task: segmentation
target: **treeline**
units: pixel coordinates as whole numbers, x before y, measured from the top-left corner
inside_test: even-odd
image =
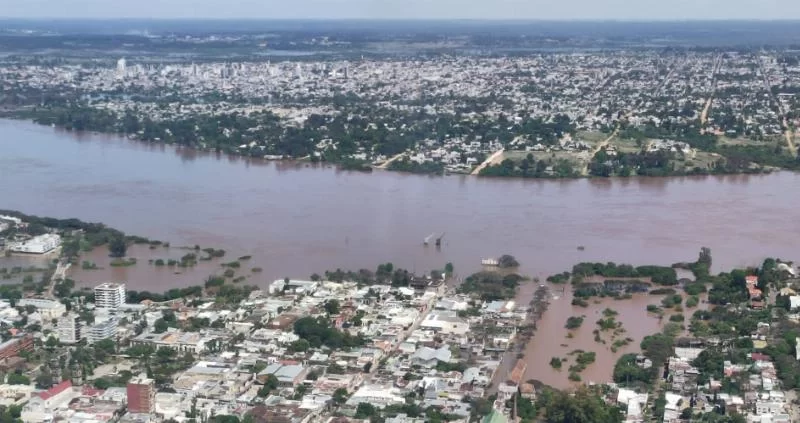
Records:
[[[302,339],[307,341],[312,348],[317,348],[324,346],[333,349],[350,348],[364,345],[367,341],[360,336],[353,336],[346,332],[340,331],[332,326],[329,319],[322,317],[315,318],[311,317],[303,317],[294,322],[293,328],[295,334]]]
[[[618,176],[626,177],[635,175],[642,176],[674,176],[694,174],[706,174],[711,172],[707,169],[697,168],[687,170],[676,167],[677,154],[665,151],[629,153],[619,152],[614,156],[607,155],[605,149],[601,149],[594,157],[588,168],[590,175],[599,177]]]
[[[574,297],[583,299],[595,296],[604,297],[608,296],[613,297],[617,297],[623,294],[644,293],[648,292],[651,287],[650,283],[639,280],[606,280],[601,283],[589,283],[585,282],[574,285]]]
[[[378,265],[375,271],[364,269],[357,271],[346,271],[339,269],[324,272],[325,280],[333,282],[343,282],[347,281],[354,282],[362,286],[381,285],[390,285],[396,287],[405,287],[410,285],[418,276],[405,269],[395,267],[393,263],[387,263]],[[452,264],[444,266],[444,270],[432,270],[430,273],[430,279],[441,279],[443,273],[448,273],[452,274]],[[318,281],[322,280],[322,276],[314,273],[311,277],[311,281]]]
[[[777,144],[773,145],[728,145],[718,147],[715,151],[725,157],[719,160],[716,165],[716,169],[720,169],[718,173],[754,173],[759,170],[752,167],[752,163],[762,166],[793,170],[800,170],[800,159],[787,154],[781,146]]]
[[[197,298],[203,297],[207,291],[218,301],[223,303],[234,304],[246,299],[251,292],[260,289],[255,286],[224,284],[224,279],[218,278],[209,278],[213,283],[207,285],[206,290],[201,286],[196,285],[183,288],[174,288],[162,293],[155,293],[147,291],[139,291],[131,290],[126,292],[126,302],[131,303],[139,303],[147,300],[155,302],[161,302],[180,299]],[[221,279],[223,283],[215,283]]]
[[[444,174],[444,166],[442,163],[434,161],[420,163],[412,161],[407,158],[401,158],[390,163],[388,167],[389,170],[421,174]]]
[[[554,159],[550,158],[541,160],[536,160],[530,152],[527,156],[517,163],[510,159],[503,160],[500,164],[487,166],[481,170],[480,175],[492,177],[512,177],[535,178],[566,178],[580,176],[575,168],[575,164],[565,159]]]
[[[622,129],[619,134],[619,138],[625,138],[643,141],[649,139],[668,139],[685,142],[697,149],[704,151],[711,151],[717,146],[717,136],[711,133],[701,133],[698,127],[677,123],[673,123],[669,120],[664,120],[659,126],[655,126],[652,122],[636,127],[623,125]]]
[[[618,264],[611,262],[605,263],[598,263],[585,262],[574,265],[572,270],[573,278],[573,283],[576,283],[575,277],[578,277],[581,283],[584,277],[601,276],[607,278],[649,278],[653,283],[661,285],[676,285],[678,282],[676,270],[670,267],[652,265],[635,267],[627,264]]]
[[[106,243],[116,237],[124,236],[124,233],[100,223],[88,223],[74,218],[66,219],[60,219],[48,217],[40,217],[31,215],[27,215],[17,211],[7,210],[0,210],[0,214],[19,218],[29,224],[26,232],[32,235],[39,235],[47,232],[47,227],[59,232],[83,231],[85,239],[93,245],[101,245]],[[149,242],[149,240],[139,237],[130,237],[131,240]]]
[[[484,301],[488,301],[513,299],[520,284],[525,278],[517,274],[513,274],[502,275],[496,272],[488,272],[484,271],[469,275],[458,289],[459,293],[478,295]]]
[[[7,210],[0,210],[0,214],[19,218],[28,223],[28,227],[23,231],[28,234],[34,236],[43,234],[52,230],[66,235],[62,245],[62,256],[69,258],[77,257],[81,251],[86,251],[99,246],[108,245],[113,256],[123,257],[128,243],[161,245],[161,241],[155,241],[139,236],[128,236],[123,232],[100,223],[88,223],[74,218],[64,219],[27,215],[17,211]],[[12,227],[6,231],[5,236],[9,236],[21,229]],[[73,231],[81,231],[81,235],[77,237],[70,236]]]
[[[170,92],[150,99],[163,106],[162,117],[156,120],[138,111],[113,112],[96,108],[86,103],[55,98],[48,104],[18,113],[15,117],[28,118],[43,125],[55,125],[70,130],[115,133],[147,141],[169,143],[256,157],[275,155],[296,158],[308,156],[321,161],[340,162],[361,151],[390,156],[415,148],[421,140],[442,141],[455,138],[484,143],[495,141],[507,145],[518,136],[541,140],[542,144],[556,144],[566,133],[574,133],[575,126],[566,115],[558,115],[548,121],[526,117],[519,122],[512,122],[505,114],[497,118],[470,115],[502,100],[491,96],[483,99],[465,98],[453,114],[428,114],[423,105],[409,105],[410,111],[378,107],[352,93],[327,99],[314,99],[315,103],[328,102],[342,112],[335,115],[312,114],[300,127],[284,123],[276,114],[266,111],[248,113],[184,114],[181,109],[171,110],[175,103],[187,99],[175,98],[170,102]],[[433,173],[440,171],[436,164],[427,164],[419,168],[407,163],[405,171]],[[322,140],[333,140],[335,148],[321,149],[318,157],[313,154]],[[275,92],[276,100],[301,104],[303,99],[281,98],[281,93]],[[257,103],[256,99],[227,99],[242,103]],[[212,102],[220,99],[205,99]]]

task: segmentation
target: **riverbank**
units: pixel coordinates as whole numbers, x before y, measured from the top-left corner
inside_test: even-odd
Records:
[[[382,170],[431,175],[468,175],[486,177],[546,179],[567,179],[647,176],[652,177],[672,177],[706,175],[726,175],[770,173],[776,170],[800,170],[800,162],[776,154],[767,146],[760,146],[749,143],[741,145],[721,145],[710,152],[699,151],[703,157],[696,164],[697,152],[693,153],[689,158],[666,151],[660,153],[668,156],[647,159],[650,152],[623,151],[631,157],[637,156],[638,167],[626,167],[620,164],[608,164],[605,153],[612,140],[619,136],[619,127],[606,138],[594,146],[591,151],[584,154],[580,151],[539,151],[535,152],[498,150],[473,168],[449,170],[448,166],[434,160],[418,162],[410,159],[411,152],[398,153],[381,162],[371,163],[365,159],[345,156],[303,152],[296,156],[281,154],[263,154],[262,150],[244,149],[240,146],[227,145],[212,147],[201,144],[179,144],[181,148],[194,150],[201,153],[222,154],[256,160],[321,163],[328,163],[345,170],[368,172]],[[32,122],[39,125],[54,126],[81,137],[81,132],[69,127],[55,125],[46,119],[37,118],[27,110],[5,110],[0,116],[4,118]],[[94,131],[88,128],[95,135],[118,136],[129,140],[151,144],[171,145],[158,138],[135,133]],[[788,135],[790,153],[796,154]],[[650,167],[653,160],[657,166]],[[527,153],[527,162],[523,157]]]

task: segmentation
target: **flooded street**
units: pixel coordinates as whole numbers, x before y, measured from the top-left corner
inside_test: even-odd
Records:
[[[537,330],[524,352],[528,365],[526,379],[536,379],[552,386],[563,387],[568,385],[569,366],[575,363],[574,357],[567,354],[573,351],[580,350],[596,353],[596,361],[579,374],[583,380],[578,383],[593,382],[606,382],[611,380],[614,365],[620,356],[629,352],[638,352],[641,340],[646,336],[661,332],[669,320],[670,315],[679,313],[666,309],[662,320],[655,314],[645,312],[647,305],[652,304],[660,306],[663,295],[636,294],[630,299],[618,300],[611,298],[589,298],[589,307],[571,306],[573,296],[570,285],[550,285],[551,300],[547,311],[537,323]],[[600,331],[600,336],[605,344],[596,341],[593,331],[600,328],[596,322],[604,317],[602,312],[608,308],[618,313],[615,317],[616,321],[621,322],[624,332],[613,339],[633,339],[628,345],[618,348],[616,352],[612,351],[612,331]],[[578,329],[570,330],[565,328],[568,317],[584,317],[583,323]],[[532,283],[522,286],[519,298],[532,297],[533,291],[538,287]],[[709,305],[701,302],[697,307],[683,310],[687,326],[693,312],[704,309]],[[563,364],[560,370],[552,368],[549,363],[553,356],[569,360]]]
[[[150,288],[148,284],[136,284],[135,281],[154,280],[172,281],[169,287],[184,287],[194,285],[202,285],[208,276],[214,274],[219,274],[223,273],[222,263],[237,260],[236,256],[206,261],[199,260],[195,265],[187,267],[173,266],[156,266],[154,262],[160,259],[166,262],[170,259],[180,261],[181,257],[188,253],[194,253],[193,250],[178,247],[150,249],[147,245],[134,245],[128,248],[127,257],[136,259],[137,263],[131,266],[111,266],[112,259],[109,255],[108,249],[104,247],[95,249],[91,252],[82,254],[81,260],[95,264],[98,269],[83,269],[80,264],[70,271],[70,276],[76,280],[76,285],[80,287],[92,287],[107,281],[130,281],[127,289],[141,291],[148,290],[152,292],[160,293],[169,288]],[[243,266],[237,274],[246,277],[242,283],[262,286],[271,281],[267,281],[262,273],[254,273],[244,260]]]
[[[135,266],[111,268],[105,251],[98,249],[82,259],[97,262],[102,270],[72,270],[72,275],[82,287],[110,280],[127,282],[129,289],[162,292],[170,288],[199,284],[211,273],[220,272],[220,262],[202,262],[188,269],[156,268],[147,261],[186,253],[175,247],[199,245],[227,250],[223,263],[244,255],[254,256],[237,274],[247,276],[246,283],[264,286],[273,279],[287,277],[302,278],[331,269],[374,268],[385,261],[421,273],[453,263],[459,277],[480,270],[480,259],[512,253],[522,264],[520,272],[540,279],[567,270],[580,261],[608,261],[664,265],[696,259],[700,246],[712,248],[715,270],[758,264],[767,256],[796,259],[796,235],[800,230],[793,193],[800,182],[800,175],[786,172],[754,176],[556,180],[489,179],[465,176],[422,176],[379,171],[367,174],[308,164],[267,162],[125,140],[105,135],[77,134],[17,121],[0,121],[0,207],[38,215],[101,222],[126,232],[172,243],[170,252],[134,246],[129,254],[139,260]],[[661,297],[643,296],[621,301],[606,299],[585,309],[571,306],[569,289],[559,299],[553,300],[525,354],[529,362],[528,377],[557,385],[565,382],[568,364],[559,372],[549,368],[550,358],[578,349],[598,352],[597,361],[582,372],[583,381],[606,381],[619,354],[637,349],[640,338],[661,329],[662,322],[644,313],[647,304],[658,304]],[[611,346],[595,343],[592,332],[603,308],[614,308],[633,342],[615,354],[600,353]],[[572,339],[565,338],[567,317],[586,314],[585,322]],[[446,232],[441,249],[421,245],[424,238],[432,232]],[[253,267],[263,267],[263,273],[247,272]]]

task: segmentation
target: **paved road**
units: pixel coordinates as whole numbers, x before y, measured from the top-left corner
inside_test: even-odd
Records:
[[[764,67],[760,56],[756,58],[761,73],[764,86],[773,101],[777,106],[781,115],[782,123],[784,130],[784,135],[786,139],[788,149],[793,157],[797,157],[797,150],[793,142],[793,130],[788,126],[787,114],[781,102],[777,98],[772,91],[768,76],[765,67]]]
[[[713,102],[714,96],[716,91],[717,81],[717,74],[721,68],[723,59],[721,53],[716,60],[712,73],[711,91],[704,108],[701,114],[700,119],[701,127],[705,125],[707,121],[709,112]]]
[[[403,334],[400,341],[393,347],[391,351],[386,354],[387,358],[393,356],[401,344],[406,341],[413,332],[418,329],[421,324],[430,313],[433,310],[435,302],[442,297],[438,297],[423,313],[422,312],[410,327]],[[376,364],[371,367],[370,371],[364,379],[367,383],[371,382],[374,375],[381,366]]]
[[[52,276],[50,280],[49,286],[47,292],[46,297],[50,298],[54,298],[53,291],[57,281],[65,279],[67,270],[72,266],[69,262],[65,264],[59,261],[57,267]]]

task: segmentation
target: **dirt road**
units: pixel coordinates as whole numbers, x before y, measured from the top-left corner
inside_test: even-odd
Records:
[[[408,153],[402,152],[390,158],[386,161],[377,167],[379,169],[387,169],[390,164],[395,161],[406,155]]]
[[[482,171],[486,167],[490,165],[494,165],[499,163],[502,161],[502,157],[505,149],[500,149],[494,153],[490,156],[482,163],[471,172],[471,175],[479,175],[480,171]]]

